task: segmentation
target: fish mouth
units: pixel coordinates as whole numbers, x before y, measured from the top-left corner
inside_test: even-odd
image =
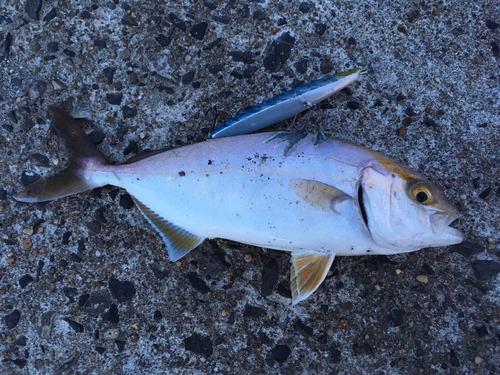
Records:
[[[440,235],[440,237],[446,245],[450,245],[457,244],[462,242],[464,238],[463,234],[458,230],[450,226],[452,224],[460,217],[460,212],[456,209],[454,209],[450,212],[438,212],[434,213],[431,217],[432,227],[435,233]]]
[[[464,237],[462,233],[458,230],[454,228],[450,227],[447,227],[444,233],[446,235],[444,236],[443,236],[446,240],[453,241],[453,243],[449,243],[450,245],[455,244],[461,243],[463,241]]]
[[[449,220],[447,228],[446,227],[445,232],[449,238],[454,238],[457,242],[455,243],[460,243],[463,241],[464,237],[462,233],[458,230],[450,226],[452,224],[457,221],[460,216],[460,212],[458,210],[454,210],[456,211],[450,215],[448,220]]]

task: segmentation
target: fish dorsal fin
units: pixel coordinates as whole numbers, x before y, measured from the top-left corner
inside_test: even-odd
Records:
[[[309,134],[304,130],[298,130],[300,131],[288,132],[280,132],[275,134],[268,139],[263,142],[263,144],[268,144],[274,141],[277,142],[285,142],[286,144],[283,149],[282,154],[284,157],[290,150],[290,149]]]
[[[346,200],[351,199],[351,197],[335,187],[327,184],[312,180],[300,179],[294,179],[289,182],[290,188],[301,198],[307,203],[313,207],[321,210],[325,212],[332,212],[337,213],[335,210],[335,206]]]
[[[319,286],[323,281],[327,274],[335,257],[335,253],[322,254],[316,253],[310,253],[298,251],[292,251],[290,279],[292,295],[292,304],[294,305],[310,296]]]
[[[135,198],[134,199],[135,203],[146,218],[154,227],[159,233],[167,245],[168,252],[170,261],[176,261],[180,259],[201,243],[205,239],[190,233],[190,232],[175,225],[164,219],[144,205]]]

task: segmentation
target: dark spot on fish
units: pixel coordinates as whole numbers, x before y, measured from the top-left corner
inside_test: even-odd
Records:
[[[208,160],[208,165],[212,165],[212,160]]]
[[[184,176],[187,174],[183,171],[181,171],[177,174],[179,174],[179,176]]]

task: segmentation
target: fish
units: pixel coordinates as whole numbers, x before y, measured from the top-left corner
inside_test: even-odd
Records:
[[[211,133],[211,138],[215,139],[230,136],[242,135],[254,132],[281,121],[287,119],[311,108],[315,105],[341,90],[351,83],[357,81],[365,71],[357,68],[337,73],[326,77],[303,85],[276,96],[254,107],[230,120]]]
[[[121,164],[113,164],[103,155],[69,114],[55,107],[50,107],[54,126],[69,153],[69,166],[54,175],[40,179],[14,195],[15,200],[33,203],[53,200],[107,185],[123,188],[130,194],[144,217],[158,232],[165,242],[170,261],[178,261],[206,239],[221,238],[261,247],[291,252],[290,284],[293,304],[303,301],[313,293],[323,281],[335,257],[374,254],[395,254],[415,251],[425,247],[446,246],[460,243],[463,239],[461,232],[449,225],[461,215],[439,188],[416,172],[377,152],[348,142],[326,138],[322,133],[312,134],[305,132],[283,133],[260,133],[210,140],[147,155],[138,155]]]

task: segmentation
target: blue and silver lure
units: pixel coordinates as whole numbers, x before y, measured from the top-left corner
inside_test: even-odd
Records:
[[[246,134],[251,133],[296,115],[314,106],[358,79],[364,72],[357,68],[338,73],[303,85],[272,98],[231,119],[212,133],[211,138],[219,138]]]

